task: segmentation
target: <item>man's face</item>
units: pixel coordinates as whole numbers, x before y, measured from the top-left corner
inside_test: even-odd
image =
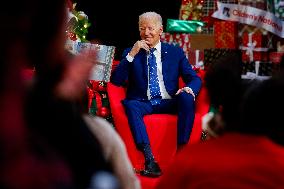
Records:
[[[141,39],[145,40],[146,42],[149,46],[151,48],[153,47],[159,42],[161,33],[163,32],[163,28],[159,23],[157,20],[158,19],[152,18],[154,19],[142,19],[139,24],[139,28],[140,34]]]

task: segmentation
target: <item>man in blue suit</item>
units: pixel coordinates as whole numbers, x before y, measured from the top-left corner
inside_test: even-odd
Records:
[[[143,152],[145,159],[145,168],[140,174],[151,177],[156,177],[161,175],[161,170],[158,164],[154,159],[143,119],[144,115],[159,113],[178,113],[178,123],[177,127],[178,131],[178,148],[188,143],[194,120],[195,106],[195,98],[201,87],[201,79],[192,68],[182,49],[179,47],[160,42],[160,37],[163,31],[162,19],[160,15],[154,12],[147,12],[139,15],[139,29],[141,40],[138,40],[132,47],[125,50],[123,54],[122,59],[111,75],[111,82],[116,85],[121,86],[127,82],[127,96],[123,103],[137,148]],[[179,77],[181,76],[186,85],[185,87],[179,89]]]

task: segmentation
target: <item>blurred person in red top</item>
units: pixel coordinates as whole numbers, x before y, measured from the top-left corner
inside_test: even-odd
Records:
[[[220,113],[224,123],[223,133],[219,133],[217,137],[210,139],[198,144],[186,146],[175,158],[157,185],[157,189],[169,189],[173,188],[190,189],[201,189],[205,188],[220,189],[231,188],[254,189],[276,189],[281,188],[284,184],[284,164],[283,160],[284,156],[284,150],[283,143],[284,134],[282,112],[278,110],[284,106],[284,80],[280,78],[276,77],[269,80],[260,82],[244,91],[241,95],[240,105],[233,103],[240,113],[236,115],[230,115],[231,109],[224,106]],[[234,61],[232,55],[218,63],[223,65],[213,73],[222,73],[220,71]],[[224,81],[228,81],[234,77],[233,69],[231,73],[227,70],[228,73],[224,73],[223,77],[219,77]],[[220,105],[234,99],[219,99]],[[218,81],[218,75],[213,74],[208,78]],[[221,88],[227,88],[223,85],[216,89],[208,87],[208,90],[217,90]],[[235,79],[240,81],[240,75]],[[236,120],[238,124],[233,123],[232,120]],[[237,88],[233,90],[241,90],[241,88]],[[232,81],[232,85],[237,84]],[[212,92],[208,94],[218,94]]]

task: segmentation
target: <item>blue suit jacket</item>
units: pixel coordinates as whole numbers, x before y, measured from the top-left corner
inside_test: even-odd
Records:
[[[161,43],[161,51],[162,71],[165,87],[169,95],[173,97],[179,88],[179,77],[181,76],[186,85],[192,89],[195,95],[197,95],[201,87],[201,79],[192,68],[187,59],[182,49],[176,46],[164,43]],[[113,70],[110,81],[117,86],[121,86],[125,85],[127,80],[127,99],[147,100],[148,75],[147,58],[147,52],[142,48],[134,58],[133,62],[127,62],[126,56],[131,49],[129,48],[124,51],[122,57],[123,57],[117,67]]]

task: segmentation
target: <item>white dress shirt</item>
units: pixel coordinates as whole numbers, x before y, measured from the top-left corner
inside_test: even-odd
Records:
[[[166,90],[162,73],[162,69],[161,54],[161,42],[160,42],[153,48],[155,48],[157,49],[153,52],[155,57],[156,57],[157,68],[157,72],[159,83],[160,90],[162,98],[163,99],[171,99],[171,97]],[[148,85],[147,94],[149,100],[151,98],[150,94],[149,83],[149,68],[148,71]],[[147,59],[148,61],[148,56],[150,55],[147,55]],[[147,63],[148,65],[148,62]]]
[[[159,83],[160,90],[162,98],[163,99],[171,99],[171,97],[166,90],[162,73],[162,69],[161,54],[161,42],[160,42],[153,48],[156,48],[155,52],[154,50],[154,55],[156,58],[157,68],[157,72]],[[149,68],[148,71],[148,85],[147,94],[149,101],[151,97],[151,95],[150,97],[149,81]],[[126,59],[130,62],[132,62],[134,58],[128,54],[126,57]],[[147,65],[148,63],[148,56],[150,55],[147,55]]]

